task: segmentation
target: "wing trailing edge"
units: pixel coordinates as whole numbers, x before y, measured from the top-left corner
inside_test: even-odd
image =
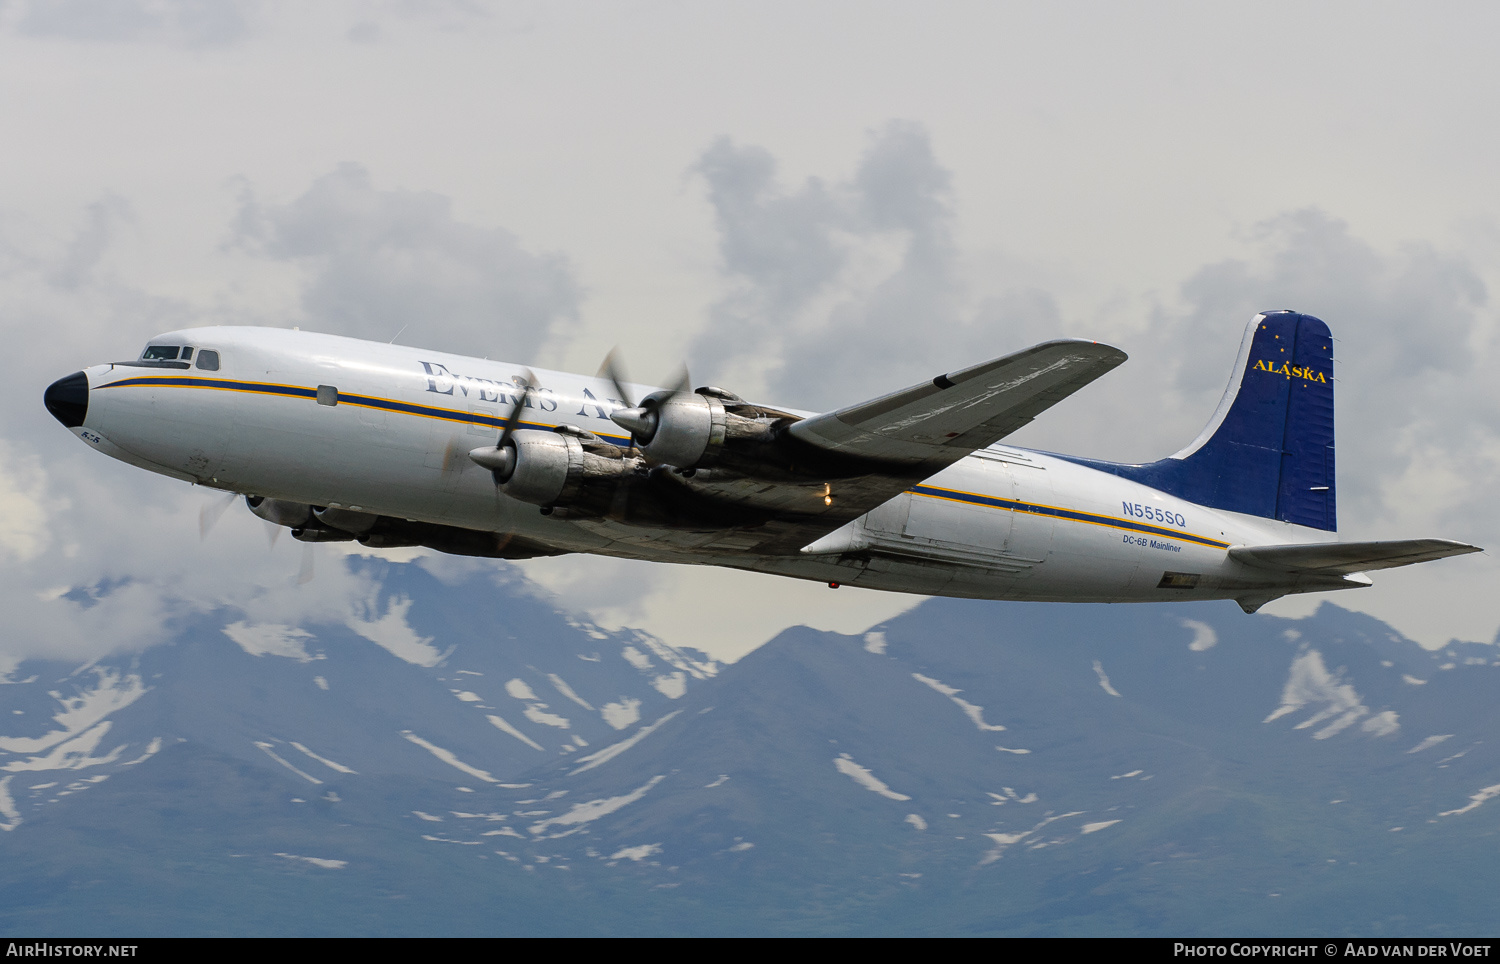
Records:
[[[1055,340],[1007,356],[935,377],[931,380],[876,399],[799,421],[790,427],[791,435],[824,450],[859,458],[937,470],[1016,431],[1044,411],[1124,362],[1128,356],[1117,348],[1087,340]]]

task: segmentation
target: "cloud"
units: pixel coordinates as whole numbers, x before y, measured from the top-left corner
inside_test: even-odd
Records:
[[[436,193],[376,188],[366,168],[350,162],[315,180],[306,192],[287,204],[266,204],[246,191],[234,229],[234,242],[268,258],[301,266],[308,274],[302,300],[308,324],[321,330],[384,341],[401,334],[404,342],[463,353],[518,358],[532,357],[553,327],[575,323],[582,294],[568,261],[558,254],[530,254],[507,229],[470,224],[454,217],[451,200]]]
[[[1500,390],[1486,374],[1500,361],[1493,340],[1494,312],[1476,266],[1463,253],[1444,251],[1428,243],[1408,243],[1384,252],[1356,236],[1346,223],[1314,208],[1281,214],[1256,226],[1249,235],[1253,256],[1200,267],[1182,286],[1183,311],[1163,310],[1145,336],[1155,357],[1173,359],[1175,389],[1196,408],[1207,408],[1221,391],[1228,372],[1197,364],[1193,346],[1208,337],[1222,339],[1226,318],[1248,318],[1261,308],[1292,307],[1324,318],[1334,332],[1341,515],[1347,518],[1408,514],[1412,486],[1446,478],[1437,491],[1428,485],[1423,507],[1433,522],[1475,521],[1488,516],[1486,494],[1500,470]]]
[[[968,305],[952,228],[951,174],[937,162],[924,127],[897,120],[870,134],[869,143],[852,177],[837,182],[810,177],[802,186],[790,189],[777,182],[775,158],[765,149],[718,139],[692,168],[705,184],[719,235],[720,268],[729,290],[712,308],[707,326],[694,345],[695,370],[713,370],[717,379],[744,393],[766,392],[779,403],[821,408],[847,404],[1027,345],[1026,334],[1056,321],[1057,307],[1049,294],[1036,289],[1008,291],[975,305]]]
[[[207,47],[231,45],[247,38],[251,32],[251,23],[260,5],[256,0],[28,0],[15,26],[19,34],[42,38],[99,42],[147,42],[189,47]]]

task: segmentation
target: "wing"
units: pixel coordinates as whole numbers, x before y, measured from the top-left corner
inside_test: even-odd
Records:
[[[1463,554],[1482,551],[1479,547],[1444,539],[1416,539],[1418,540],[1241,547],[1228,550],[1230,557],[1251,566],[1292,574],[1316,574],[1339,575],[1397,567]]]
[[[688,472],[654,470],[640,485],[632,503],[668,523],[653,528],[648,519],[580,522],[617,541],[692,551],[777,555],[798,553],[803,546],[871,510],[979,448],[990,445],[1033,420],[1040,413],[1122,363],[1128,357],[1118,349],[1088,340],[1048,341],[1021,352],[936,377],[927,382],[860,404],[801,420],[782,418],[763,436],[735,451],[731,444],[718,468]]]
[[[799,421],[789,428],[793,436],[825,451],[908,467],[921,467],[928,476],[975,450],[990,445],[1032,421],[1037,415],[1124,362],[1127,354],[1110,346],[1084,340],[1059,340],[934,378],[930,381],[864,403]]]

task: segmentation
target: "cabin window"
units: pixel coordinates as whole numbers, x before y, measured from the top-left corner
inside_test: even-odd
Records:
[[[196,367],[201,370],[212,371],[219,371],[219,353],[215,350],[203,350],[198,353]]]
[[[182,347],[178,346],[151,345],[146,347],[141,357],[144,360],[177,360]]]

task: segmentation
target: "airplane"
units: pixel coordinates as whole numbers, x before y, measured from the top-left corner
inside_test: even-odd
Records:
[[[1246,327],[1230,383],[1205,430],[1183,450],[1152,463],[1126,464],[1012,447],[1001,440],[1127,359],[1120,349],[1088,340],[1054,340],[834,411],[813,414],[752,403],[722,388],[626,384],[611,357],[596,378],[294,329],[208,326],[159,334],[135,360],[96,365],[57,380],[43,394],[47,410],[89,447],[144,470],[244,496],[251,511],[305,542],[356,541],[368,547],[424,546],[440,552],[508,559],[575,553],[728,567],[875,590],[990,599],[1099,602],[1235,599],[1247,614],[1287,594],[1369,586],[1368,572],[1482,550],[1445,539],[1339,543],[1336,537],[1332,340],[1327,324],[1310,315],[1279,309],[1257,314]]]

